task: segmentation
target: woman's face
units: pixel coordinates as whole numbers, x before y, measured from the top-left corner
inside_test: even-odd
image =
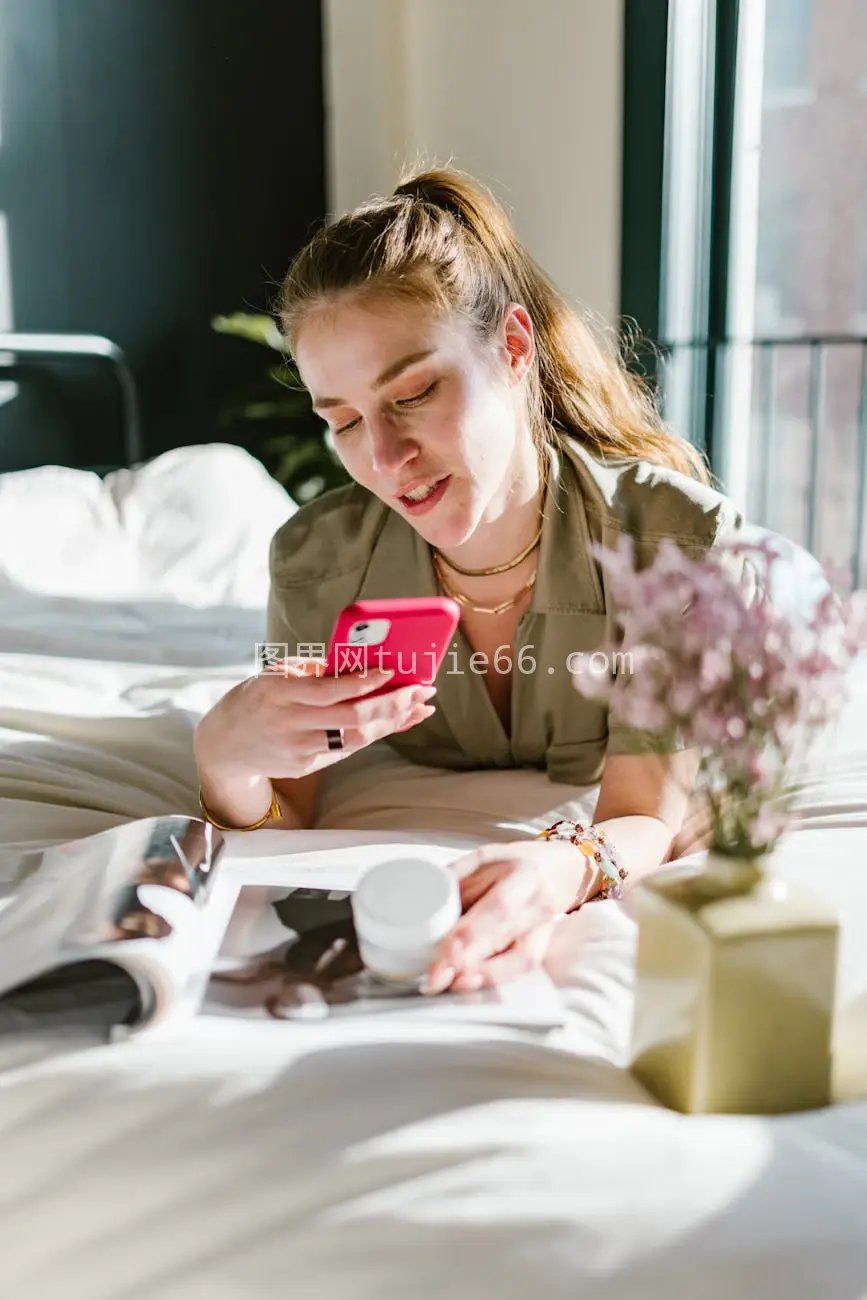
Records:
[[[523,307],[510,305],[486,358],[462,318],[441,319],[423,305],[405,302],[387,305],[346,300],[309,312],[298,331],[293,352],[302,378],[312,396],[315,410],[329,423],[338,455],[350,475],[404,517],[429,543],[444,549],[462,544],[482,522],[495,520],[520,493],[536,491],[539,464],[527,421],[523,382],[533,358],[533,328]]]

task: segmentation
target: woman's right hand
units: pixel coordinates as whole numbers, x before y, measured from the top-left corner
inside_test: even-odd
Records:
[[[314,773],[397,731],[409,729],[433,714],[435,708],[427,702],[435,692],[434,686],[406,686],[369,698],[371,692],[387,683],[393,674],[376,669],[363,674],[327,675],[322,660],[291,658],[236,685],[198,722],[195,735],[195,750],[198,772],[245,778],[267,776],[276,780],[298,778]],[[343,749],[328,749],[326,730],[343,730]]]

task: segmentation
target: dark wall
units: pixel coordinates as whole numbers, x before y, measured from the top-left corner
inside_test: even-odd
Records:
[[[219,436],[213,416],[221,398],[262,365],[262,355],[251,345],[213,334],[208,321],[216,313],[266,308],[291,256],[309,234],[325,208],[321,28],[319,0],[0,0],[0,208],[7,217],[15,329],[92,331],[112,338],[126,351],[141,389],[146,455]],[[68,463],[95,463],[118,456],[113,430],[97,419],[85,447],[59,425],[49,403],[36,401],[31,420],[0,421],[0,469],[57,458]]]

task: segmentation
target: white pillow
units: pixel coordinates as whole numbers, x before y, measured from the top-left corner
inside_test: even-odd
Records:
[[[268,550],[271,536],[298,507],[258,460],[239,448],[224,443],[177,448],[135,468],[116,470],[102,479],[93,472],[50,466],[0,475],[0,590],[12,587],[45,594],[108,600],[164,600],[196,607],[223,605],[263,608],[268,591]]]

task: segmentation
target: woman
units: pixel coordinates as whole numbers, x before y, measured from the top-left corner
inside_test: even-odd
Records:
[[[552,780],[601,784],[593,828],[569,828],[573,843],[556,838],[487,846],[459,861],[465,914],[430,972],[429,990],[467,990],[510,978],[544,957],[555,918],[593,898],[616,893],[617,877],[634,882],[666,861],[683,822],[697,766],[693,752],[660,753],[653,739],[621,725],[602,703],[581,697],[572,680],[592,651],[616,635],[615,613],[591,544],[613,545],[627,526],[644,557],[666,535],[697,555],[742,521],[691,446],[669,435],[637,381],[601,347],[522,248],[504,211],[480,184],[453,170],[427,170],[404,179],[390,198],[372,200],[320,231],[297,256],[282,287],[281,320],[290,351],[353,483],[300,509],[273,538],[267,640],[290,648],[286,673],[262,673],[233,688],[200,723],[195,737],[203,809],[218,825],[253,829],[260,825],[310,826],[323,768],[382,737],[416,761],[452,768],[545,766]],[[453,594],[463,606],[459,634],[433,688],[403,688],[368,700],[380,676],[324,677],[320,666],[294,657],[298,645],[328,641],[340,608],[358,598],[436,594]]]

